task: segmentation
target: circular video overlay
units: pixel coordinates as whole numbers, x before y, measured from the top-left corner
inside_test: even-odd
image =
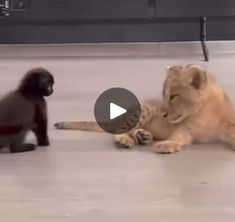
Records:
[[[100,127],[105,131],[112,134],[121,134],[126,133],[132,130],[137,124],[139,120],[141,113],[141,109],[140,104],[137,98],[133,93],[126,89],[122,88],[112,88],[105,91],[100,95],[96,101],[94,110],[95,118]]]

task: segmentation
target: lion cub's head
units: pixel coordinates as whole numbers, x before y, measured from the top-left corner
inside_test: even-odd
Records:
[[[175,124],[181,122],[187,118],[194,115],[201,109],[202,105],[202,97],[204,90],[207,86],[207,75],[206,71],[202,68],[197,66],[189,65],[185,67],[181,66],[175,66],[167,68],[167,76],[164,82],[163,93],[163,116],[168,119],[168,121]]]

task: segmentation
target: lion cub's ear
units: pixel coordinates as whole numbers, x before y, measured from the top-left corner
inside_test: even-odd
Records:
[[[185,71],[190,84],[190,85],[196,89],[202,89],[206,86],[207,80],[207,75],[205,70],[200,67],[192,66]]]
[[[183,66],[178,65],[176,66],[167,66],[166,69],[166,73],[167,75],[171,74],[178,73],[183,69]]]
[[[171,72],[171,70],[172,66],[166,66],[165,70],[166,72],[167,77]]]
[[[166,72],[168,72],[171,68],[172,67],[168,65],[167,67],[166,65]]]
[[[189,64],[185,66],[185,68],[189,68],[195,65],[193,64]]]

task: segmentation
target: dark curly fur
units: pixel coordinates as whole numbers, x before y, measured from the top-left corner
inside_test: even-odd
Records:
[[[34,132],[37,138],[37,142],[38,146],[49,146],[49,141],[47,131],[47,111],[46,102],[43,96],[50,96],[53,92],[53,88],[54,80],[53,76],[50,72],[45,69],[41,68],[33,69],[26,73],[19,86],[18,89],[7,95],[0,101],[0,147],[10,146],[9,147],[11,153],[21,152],[32,151],[36,149],[36,145],[32,144],[24,144],[24,140],[27,133],[31,130]]]

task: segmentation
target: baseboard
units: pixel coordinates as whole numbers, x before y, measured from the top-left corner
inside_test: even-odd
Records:
[[[164,43],[110,43],[88,44],[57,44],[29,45],[0,45],[0,55],[1,59],[8,58],[24,59],[41,58],[60,58],[83,57],[97,57],[134,56],[134,57],[143,56],[169,57],[194,56],[202,55],[202,51],[200,42],[168,42]],[[235,41],[211,41],[207,43],[210,54],[210,56],[224,54],[231,54],[235,53]]]

